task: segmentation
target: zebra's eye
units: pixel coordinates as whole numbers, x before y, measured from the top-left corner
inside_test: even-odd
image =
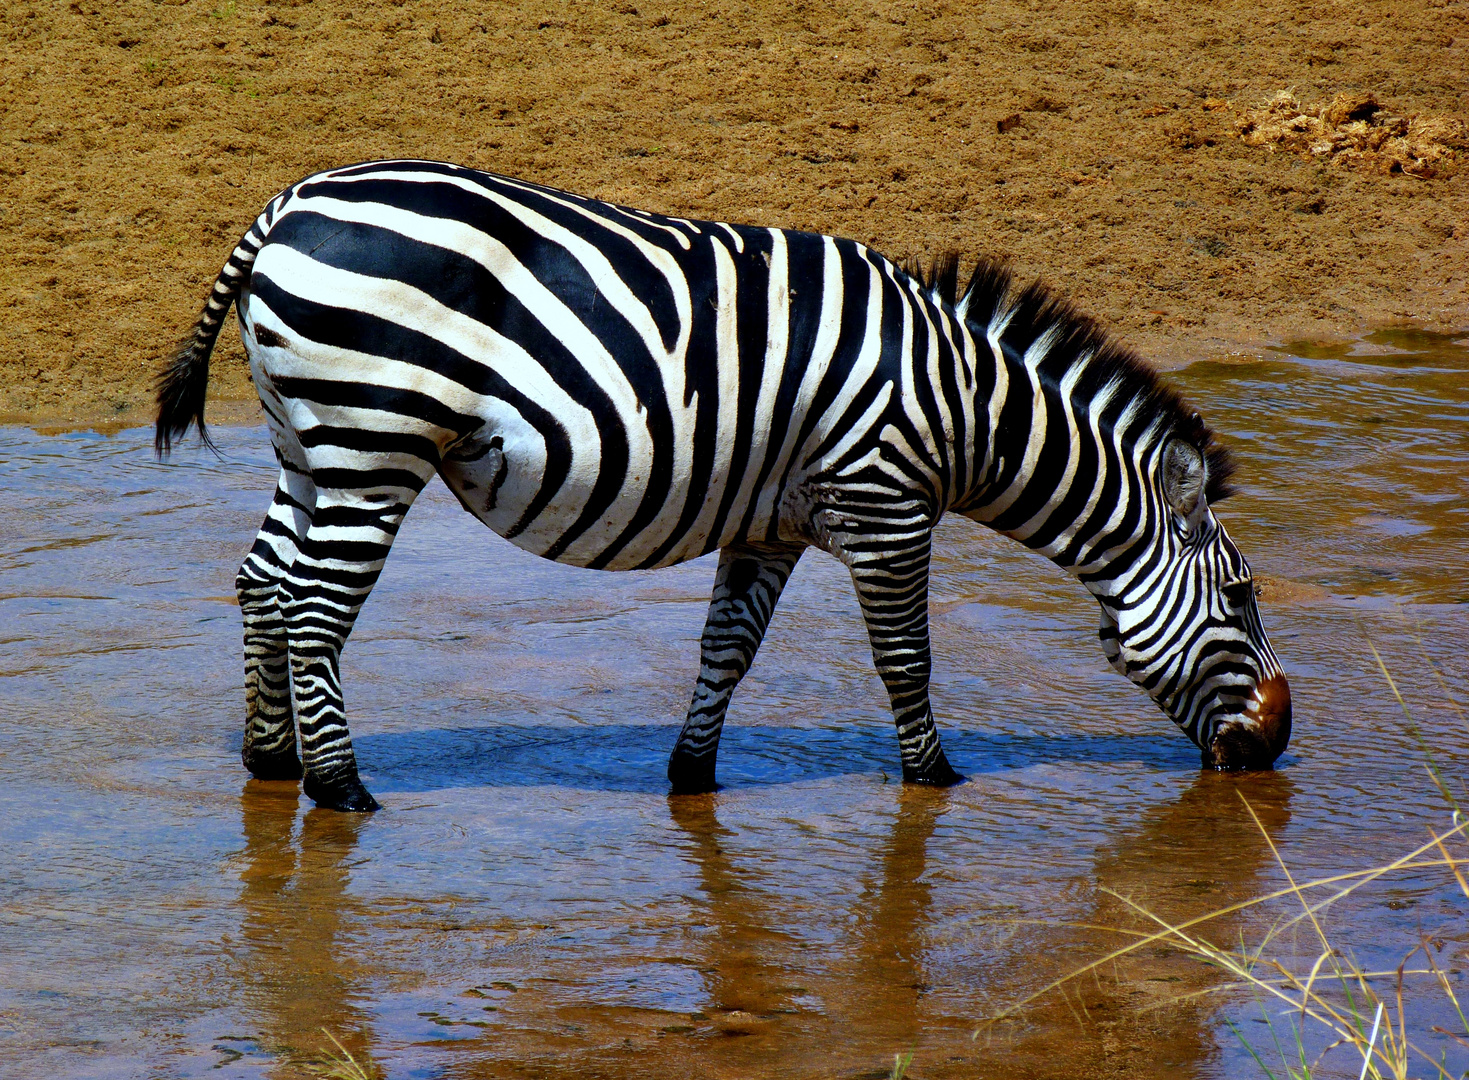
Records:
[[[1250,579],[1228,582],[1220,587],[1227,602],[1234,608],[1243,608],[1255,594],[1254,585]]]

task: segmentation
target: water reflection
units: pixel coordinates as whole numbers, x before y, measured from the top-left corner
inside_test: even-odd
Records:
[[[750,866],[738,867],[730,849],[735,833],[719,823],[716,811],[717,795],[670,796],[670,817],[687,841],[683,852],[696,871],[700,889],[700,912],[696,919],[708,932],[699,936],[706,951],[698,968],[705,977],[709,1004],[705,1011],[723,1033],[747,1034],[762,1030],[772,1018],[795,1012],[793,1000],[799,989],[789,986],[790,955],[798,945],[793,937],[775,928],[785,921],[776,910],[767,907],[757,874]]]
[[[1098,850],[1091,881],[1076,886],[1090,890],[1094,899],[1077,923],[1150,934],[1159,928],[1131,905],[1135,904],[1175,925],[1274,889],[1270,843],[1280,837],[1291,820],[1292,781],[1281,772],[1234,775],[1205,772],[1175,800],[1148,809],[1139,823]],[[1221,1000],[1209,992],[1221,984],[1221,973],[1160,943],[1147,945],[1066,984],[1037,1009],[1023,1014],[1029,1029],[1006,1047],[1026,1061],[1028,1076],[1073,1076],[1076,1059],[1107,1063],[1122,1075],[1188,1077],[1215,1075],[1220,1047],[1215,1043]],[[1257,912],[1229,914],[1197,928],[1206,939],[1227,948],[1263,928]],[[1051,947],[1079,960],[1071,971],[1106,954],[1094,932],[1085,932],[1082,949],[1066,949],[1065,935]],[[1067,1046],[1065,1059],[1056,1058],[1058,1041]],[[1129,940],[1117,933],[1114,948]]]
[[[300,1075],[291,1063],[316,1059],[327,1042],[323,1029],[332,1033],[359,1061],[372,1057],[372,1031],[359,1004],[370,972],[359,967],[359,951],[348,928],[358,914],[358,903],[348,890],[352,857],[364,822],[361,816],[311,809],[298,819],[299,790],[296,784],[250,781],[246,783],[239,802],[245,843],[240,878],[241,938],[245,948],[236,958],[242,969],[240,983],[262,1025],[261,1046],[278,1061],[274,1075]]]
[[[882,872],[876,884],[863,890],[857,912],[853,955],[841,977],[848,979],[854,992],[841,1003],[849,1033],[864,1039],[870,1046],[900,1049],[912,1048],[931,1032],[926,1019],[923,999],[929,988],[925,966],[933,886],[926,876],[929,843],[951,800],[948,790],[901,789],[896,796],[896,819],[878,853]]]
[[[865,864],[875,855],[875,874],[847,864],[842,872],[863,879],[846,893],[849,908],[837,914],[816,903],[792,899],[792,867],[779,852],[761,850],[759,837],[744,837],[719,821],[718,795],[669,797],[670,816],[684,841],[682,852],[697,873],[698,968],[705,977],[708,1003],[701,1015],[721,1035],[756,1036],[740,1053],[746,1061],[805,1074],[827,1067],[867,1067],[883,1062],[894,1048],[902,1050],[934,1038],[933,1023],[922,1005],[929,986],[924,968],[933,887],[925,875],[930,840],[951,799],[950,790],[910,790],[894,787],[890,822],[871,854],[858,857]],[[788,1048],[796,1037],[823,1047],[816,1060],[790,1062]],[[870,833],[859,838],[862,849],[872,850]],[[835,928],[821,926],[836,914]]]
[[[857,1075],[914,1048],[924,1076],[968,1075],[977,1063],[1005,1060],[1008,1075],[1074,1078],[1081,1062],[1104,1063],[1119,1076],[1217,1076],[1221,1047],[1215,1042],[1222,1003],[1210,994],[1220,975],[1162,945],[1150,945],[1067,984],[974,1043],[970,1037],[982,1012],[973,991],[987,986],[989,1000],[1006,1004],[1131,939],[1099,927],[1146,932],[1155,929],[1115,892],[1176,923],[1272,889],[1270,845],[1289,825],[1293,781],[1278,773],[1232,776],[1207,773],[1100,846],[1089,867],[1069,880],[1051,881],[1036,867],[1034,905],[1067,896],[1090,897],[1064,921],[1000,929],[954,949],[954,908],[969,909],[994,888],[995,869],[986,866],[974,837],[942,826],[952,812],[967,818],[974,804],[963,788],[947,792],[897,790],[883,804],[888,823],[859,841],[866,854],[840,868],[858,881],[823,902],[801,894],[798,849],[774,854],[720,821],[719,795],[669,799],[670,815],[683,839],[682,854],[697,871],[696,962],[706,981],[707,1003],[694,1028],[750,1038],[723,1054],[752,1068],[780,1067],[792,1075]],[[1260,929],[1259,918],[1235,913],[1209,923],[1210,939],[1227,944]],[[933,853],[940,830],[972,860],[959,865]],[[780,1055],[790,1045],[820,1046],[819,1057],[794,1064]]]

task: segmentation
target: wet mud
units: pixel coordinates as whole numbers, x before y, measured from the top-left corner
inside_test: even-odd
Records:
[[[913,1077],[1239,1077],[1254,1068],[1225,1021],[1269,1038],[1250,1000],[1209,994],[1219,974],[1160,946],[1140,950],[987,1026],[981,1022],[1115,948],[1141,921],[1120,896],[1181,920],[1284,885],[1271,843],[1299,880],[1374,865],[1414,848],[1449,815],[1367,644],[1380,650],[1444,776],[1461,797],[1469,777],[1469,731],[1461,722],[1469,628],[1469,347],[1439,334],[1392,332],[1334,348],[1292,347],[1256,363],[1196,363],[1176,377],[1240,456],[1243,492],[1218,508],[1262,583],[1262,614],[1291,680],[1297,719],[1292,746],[1273,774],[1200,774],[1197,751],[1101,657],[1092,601],[1055,567],[961,519],[940,528],[934,598],[935,708],[950,759],[970,780],[948,792],[904,789],[889,716],[845,570],[817,552],[802,559],[729,717],[714,796],[669,798],[663,771],[692,685],[713,561],[648,573],[602,574],[537,561],[487,532],[437,483],[416,504],[343,658],[347,705],[364,778],[385,809],[368,817],[313,810],[294,785],[248,781],[238,762],[243,703],[233,576],[269,500],[275,470],[263,427],[218,427],[224,460],[187,448],[165,466],[152,461],[147,431],[52,436],[0,427],[0,481],[10,496],[0,538],[0,1077],[307,1077],[334,1037],[390,1077],[882,1077],[910,1049]],[[1364,965],[1391,969],[1428,933],[1445,967],[1469,966],[1469,905],[1444,875],[1425,871],[1385,878],[1331,912],[1332,932]],[[1216,940],[1257,939],[1280,911],[1243,912],[1215,925]],[[1452,1022],[1408,988],[1422,1030]],[[1312,955],[1313,941],[1287,938],[1276,947]]]

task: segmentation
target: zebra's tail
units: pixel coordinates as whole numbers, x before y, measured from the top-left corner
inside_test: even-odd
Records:
[[[155,451],[160,460],[168,455],[174,442],[184,436],[191,425],[197,426],[201,442],[211,450],[217,452],[206,428],[204,414],[208,383],[210,357],[229,307],[237,298],[265,238],[278,200],[274,200],[241,240],[221,270],[191,335],[181,342],[159,374],[157,381],[158,412],[155,429]]]

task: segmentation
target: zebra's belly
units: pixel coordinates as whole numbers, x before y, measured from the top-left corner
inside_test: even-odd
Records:
[[[675,475],[660,483],[649,483],[649,462],[632,462],[613,489],[610,503],[592,454],[574,455],[572,468],[551,492],[555,468],[548,470],[547,452],[541,439],[491,424],[471,439],[453,448],[440,465],[441,476],[468,512],[524,550],[566,564],[616,570],[672,565],[749,537],[765,538],[775,500],[756,491],[723,514],[712,514],[709,498],[690,510],[693,485],[688,475]]]
[[[531,379],[519,378],[523,401],[476,393],[413,368],[293,338],[292,328],[275,318],[261,327],[256,318],[268,313],[247,293],[242,302],[245,341],[258,391],[277,402],[276,410],[296,431],[319,425],[418,434],[444,448],[439,473],[467,510],[499,534],[531,553],[568,564],[618,570],[671,565],[746,538],[767,539],[777,503],[772,483],[756,484],[750,470],[716,469],[697,485],[690,455],[676,447],[655,448],[644,430],[638,438],[641,413],[634,407],[622,418],[626,444],[616,463],[609,462],[601,432],[548,394],[534,394]],[[471,436],[445,447],[450,432],[413,405],[430,396],[455,412],[482,422]],[[387,406],[365,411],[322,391],[322,387],[372,387],[385,393]],[[394,453],[376,454],[360,450],[332,452],[333,463],[366,469],[401,466]],[[311,400],[290,396],[306,383],[313,383]]]

